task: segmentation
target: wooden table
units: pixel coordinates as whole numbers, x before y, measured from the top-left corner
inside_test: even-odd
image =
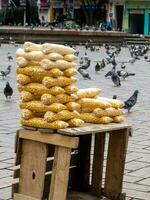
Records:
[[[49,200],[96,200],[101,199],[103,195],[104,199],[117,200],[121,200],[125,199],[125,194],[122,194],[122,187],[128,139],[132,129],[131,125],[127,123],[122,123],[120,124],[99,125],[87,124],[83,126],[85,127],[61,129],[56,132],[48,129],[41,129],[29,130],[23,129],[18,131],[16,150],[16,169],[14,173],[14,178],[19,178],[19,183],[13,185],[13,200],[41,200],[46,197]],[[107,149],[106,168],[104,186],[103,183],[104,155],[105,149]],[[106,146],[106,139],[109,137],[108,145]],[[92,138],[94,138],[94,143],[92,144]],[[91,150],[91,146],[92,146],[93,154]],[[67,190],[69,192],[67,198]]]

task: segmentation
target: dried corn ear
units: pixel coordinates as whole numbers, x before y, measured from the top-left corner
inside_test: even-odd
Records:
[[[93,113],[94,113],[96,117],[100,117],[107,116],[106,114],[106,110],[99,108],[95,108],[97,109],[94,109]]]
[[[65,70],[65,69],[72,68],[77,66],[77,64],[73,62],[69,62],[64,60],[57,60],[55,63],[55,65],[58,69]]]
[[[77,60],[77,57],[75,55],[71,54],[67,54],[66,56],[65,54],[63,59],[69,62],[71,62]]]
[[[97,88],[88,88],[86,89],[82,89],[78,90],[77,94],[78,98],[95,98],[99,93],[100,95],[101,89]]]
[[[124,111],[120,109],[116,109],[113,107],[109,107],[111,108],[108,108],[105,110],[106,114],[106,116],[113,117],[117,116],[125,114],[124,113]]]
[[[22,102],[28,102],[33,100],[34,98],[34,97],[31,93],[26,91],[22,91],[20,94],[20,98]]]
[[[63,110],[66,110],[68,108],[66,106],[60,103],[55,103],[51,104],[49,107],[48,105],[48,110],[54,112],[59,112]]]
[[[94,107],[81,107],[81,112],[84,113],[92,113],[94,109],[92,108]]]
[[[93,113],[80,113],[80,120],[81,118],[84,122],[98,124],[107,124],[112,122],[114,120],[112,118],[108,117],[105,116],[100,118],[95,116],[95,114]]]
[[[19,48],[18,48],[16,52],[16,57],[22,57],[26,58],[26,53],[23,49]]]
[[[74,83],[77,81],[77,78],[73,77],[67,78],[69,77],[62,76],[57,78],[58,84],[58,85],[62,87],[73,84]]]
[[[24,51],[26,52],[37,51],[41,51],[42,49],[42,45],[33,43],[31,42],[25,42],[23,46]]]
[[[31,78],[29,76],[22,74],[18,74],[17,77],[17,82],[22,85],[25,85],[31,82]]]
[[[113,122],[116,123],[120,123],[124,121],[126,119],[124,117],[120,115],[120,116],[113,117]]]
[[[42,81],[43,85],[48,88],[50,88],[54,86],[58,86],[59,85],[58,80],[58,79],[50,77],[47,77],[45,76]]]
[[[20,102],[20,108],[23,109],[28,109],[32,111],[38,112],[39,113],[43,113],[49,111],[49,106],[44,105],[41,101],[31,101],[29,102]]]
[[[39,63],[42,68],[46,70],[51,70],[49,69],[56,68],[57,67],[54,61],[50,61],[50,60],[45,58],[43,59],[42,59],[40,63]]]
[[[32,111],[28,109],[22,109],[21,112],[21,117],[26,120],[33,118],[34,116]]]
[[[117,108],[115,109],[122,108],[124,105],[124,103],[119,100],[115,99],[106,98],[102,97],[98,97],[98,99],[106,101],[111,104],[112,107]]]
[[[54,44],[47,43],[43,44],[43,46],[42,50],[45,54],[54,53],[58,53],[62,55],[69,54],[74,54],[75,52],[76,51],[72,48],[62,45]]]
[[[107,116],[104,116],[100,118],[100,124],[107,124],[113,122],[113,119]]]
[[[17,57],[16,60],[16,62],[19,67],[23,67],[27,66],[29,62],[26,58],[22,57]]]
[[[76,69],[72,67],[73,68],[69,68],[63,71],[64,75],[65,76],[69,77],[73,76],[77,74],[77,70]]]
[[[49,111],[47,111],[44,116],[45,121],[48,122],[52,122],[58,120],[58,117],[56,113]]]
[[[69,86],[64,87],[65,92],[68,94],[73,94],[77,92],[78,90],[78,88],[76,86],[72,85],[67,85]]]
[[[70,127],[79,127],[83,126],[84,122],[83,120],[76,118],[70,120],[66,123],[68,123]]]
[[[76,111],[70,112],[72,111],[65,110],[63,110],[57,113],[59,121],[60,120],[67,121],[74,118],[79,118],[80,114]]]
[[[49,75],[51,75],[51,76],[56,78],[60,76],[63,76],[63,72],[60,70],[56,68],[52,68],[54,69],[49,70]]]
[[[65,92],[65,91],[62,87],[56,86],[50,88],[50,93],[53,95],[64,94]]]
[[[44,54],[40,51],[33,51],[29,52],[28,53],[26,52],[24,56],[27,60],[34,61],[42,61],[40,60],[44,59]]]
[[[79,104],[75,102],[68,102],[66,105],[68,110],[71,111],[75,111],[73,110],[80,111],[81,107],[80,104]]]
[[[80,120],[81,118],[84,122],[91,123],[100,123],[100,118],[96,117],[94,113],[80,113]]]
[[[51,123],[46,122],[43,118],[34,118],[27,120],[23,120],[22,118],[21,123],[23,125],[35,127],[42,128],[57,129],[63,129],[68,127],[69,125],[69,124],[63,121],[58,120]]]
[[[41,66],[26,66],[28,67],[21,68],[17,67],[17,71],[16,69],[17,74],[23,74],[29,76],[30,76],[32,82],[42,82],[43,78],[46,76],[52,76],[48,73],[50,72],[47,72],[40,67]]]
[[[63,56],[57,53],[50,53],[48,54],[47,55],[46,53],[45,58],[50,60],[55,61],[62,59],[63,59]]]
[[[61,94],[60,94],[56,96],[57,100],[61,103],[63,104],[66,103],[74,101],[77,99],[76,95],[71,94],[73,95]]]
[[[106,101],[99,99],[84,98],[80,99],[78,102],[81,106],[82,107],[92,107],[94,111],[95,108],[100,108],[105,109],[109,107],[111,107],[110,103],[109,103]]]
[[[30,83],[24,86],[24,90],[30,92],[36,96],[40,96],[46,93],[48,94],[52,94],[51,93],[50,89],[49,89],[42,84],[38,83]]]
[[[53,103],[58,103],[58,101],[56,97],[50,94],[43,94],[41,97],[41,101],[44,103],[42,104],[49,105]]]

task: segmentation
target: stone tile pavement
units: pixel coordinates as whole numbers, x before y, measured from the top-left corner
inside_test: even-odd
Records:
[[[79,74],[78,76],[79,80],[78,87],[83,88],[96,86],[103,89],[102,96],[112,97],[115,93],[119,99],[124,100],[128,98],[136,88],[140,91],[137,105],[135,106],[130,114],[125,114],[128,121],[132,122],[134,130],[133,136],[134,137],[130,138],[125,171],[123,187],[123,191],[127,193],[127,199],[142,200],[150,200],[150,120],[150,92],[149,88],[150,82],[150,64],[146,62],[142,59],[137,61],[134,65],[127,64],[128,71],[137,73],[135,77],[128,78],[128,80],[122,81],[122,86],[118,88],[113,86],[110,79],[105,79],[104,74],[112,67],[108,65],[103,71],[102,71],[97,74],[94,71],[95,60],[101,60],[105,55],[103,47],[99,52],[88,52],[89,57],[93,60],[92,64],[89,70],[90,75],[91,73],[92,80],[83,80]],[[12,66],[12,72],[10,76],[5,80],[0,79],[0,200],[4,200],[11,199],[11,184],[13,172],[14,160],[15,156],[14,149],[14,141],[16,130],[20,127],[19,120],[18,95],[16,88],[15,63],[15,52],[17,48],[12,45],[3,44],[0,48],[0,70],[4,70],[10,63]],[[7,80],[9,81],[12,86],[14,90],[14,94],[12,99],[10,102],[6,102],[3,93],[3,89]],[[123,48],[121,53],[119,57],[117,57],[117,61],[125,61],[129,59],[129,53],[127,48]],[[14,58],[14,61],[8,62],[7,54],[9,51]],[[80,57],[85,51],[83,47],[78,47],[81,53]],[[147,54],[150,56],[150,53]],[[119,63],[118,66],[119,69]]]

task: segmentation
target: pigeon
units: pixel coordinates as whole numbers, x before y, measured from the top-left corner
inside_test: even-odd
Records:
[[[101,69],[105,68],[106,64],[105,65],[105,60],[103,58],[102,61],[100,65]]]
[[[125,69],[126,67],[127,66],[123,63],[121,63],[121,69]]]
[[[78,71],[82,76],[84,79],[89,79],[90,81],[91,78],[88,72],[84,69],[79,69]]]
[[[80,65],[83,65],[83,57],[81,57],[80,60],[79,64],[80,62]]]
[[[84,60],[87,61],[89,60],[87,53],[85,51]]]
[[[85,64],[84,63],[81,67],[80,66],[78,70],[82,69],[86,70],[90,67],[91,61],[92,60],[87,60]]]
[[[11,70],[11,67],[13,66],[9,65],[5,71],[1,71],[0,73],[3,78],[10,74]]]
[[[113,68],[105,74],[105,78],[106,77],[112,76],[113,72],[115,72],[116,68],[116,66],[113,66]]]
[[[123,78],[124,79],[125,79],[130,76],[135,76],[135,73],[130,73],[124,70],[118,70],[117,72],[118,76]]]
[[[113,83],[114,83],[115,86],[121,86],[121,82],[119,77],[117,73],[114,71],[112,74],[111,78]]]
[[[113,95],[112,99],[117,99],[117,95]]]
[[[7,82],[3,92],[4,92],[4,96],[5,94],[6,99],[11,99],[12,93],[13,95],[13,90],[10,85],[9,82]]]
[[[128,110],[128,114],[129,113],[132,107],[137,103],[137,99],[139,91],[137,90],[135,90],[133,94],[129,99],[124,102],[124,104],[125,104],[123,108]]]
[[[101,70],[101,67],[99,63],[97,62],[95,66],[95,72],[97,72]]]
[[[9,61],[13,60],[13,58],[10,54],[10,52],[7,56],[8,60]]]

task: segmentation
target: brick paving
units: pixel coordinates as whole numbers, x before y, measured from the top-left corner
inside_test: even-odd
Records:
[[[130,114],[125,114],[128,121],[132,122],[134,130],[133,137],[130,138],[125,171],[123,188],[123,192],[126,192],[127,196],[127,200],[150,200],[150,130],[150,106],[149,102],[150,96],[149,88],[150,80],[149,78],[150,64],[146,62],[142,59],[137,61],[132,65],[127,63],[127,69],[131,72],[135,72],[137,76],[133,77],[127,79],[129,80],[122,81],[122,86],[118,88],[113,86],[110,79],[105,79],[104,74],[112,67],[109,65],[102,71],[97,74],[94,71],[94,61],[101,60],[105,55],[103,47],[99,52],[88,52],[89,56],[93,61],[89,71],[93,80],[83,80],[79,74],[78,76],[79,80],[78,87],[83,88],[96,86],[103,89],[102,96],[112,97],[115,93],[119,99],[124,100],[128,98],[136,88],[140,91],[137,105],[135,106]],[[15,59],[15,53],[17,48],[12,45],[3,44],[0,48],[0,70],[5,69],[10,63],[12,66],[12,72],[8,78],[8,79],[14,90],[14,94],[12,99],[10,102],[6,102],[3,93],[3,89],[5,85],[6,81],[0,78],[0,200],[4,200],[11,199],[11,187],[10,187],[12,179],[14,162],[15,155],[14,150],[14,140],[16,131],[20,126],[19,121],[18,94],[16,89],[15,66],[15,60],[8,62],[7,57],[8,50]],[[127,48],[123,48],[121,54],[117,59],[119,61],[124,61],[128,60],[130,56]],[[85,51],[83,47],[80,47],[81,56]],[[147,54],[150,56],[150,53]]]

